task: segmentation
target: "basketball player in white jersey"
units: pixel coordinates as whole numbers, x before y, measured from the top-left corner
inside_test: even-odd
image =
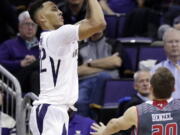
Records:
[[[33,135],[67,135],[68,123],[68,116],[67,112],[68,108],[74,104],[77,100],[78,96],[78,76],[77,72],[78,40],[83,40],[104,29],[106,25],[103,13],[97,1],[98,0],[86,0],[88,4],[87,11],[87,17],[76,25],[65,25],[63,20],[62,13],[54,3],[49,0],[36,0],[35,3],[32,3],[29,9],[30,16],[41,28],[44,31],[41,33],[39,46],[41,51],[40,68],[40,91],[39,100],[34,102],[30,118],[30,127]]]
[[[180,103],[180,99],[172,99],[171,96],[174,89],[175,80],[174,77],[170,71],[166,68],[163,67],[158,69],[152,77],[150,83],[151,81],[151,88],[153,99],[152,101],[148,101],[142,104],[135,106],[131,107],[126,111],[122,117],[116,118],[109,121],[106,127],[103,123],[97,124],[93,124],[92,127],[96,132],[93,132],[90,134],[95,135],[112,135],[112,134],[122,130],[126,130],[134,126],[134,130],[132,131],[132,135],[180,135]]]

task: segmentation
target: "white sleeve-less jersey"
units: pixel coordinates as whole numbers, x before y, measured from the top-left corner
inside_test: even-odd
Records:
[[[77,100],[78,96],[78,75],[77,70],[78,48],[78,42],[79,38],[78,33],[79,29],[79,25],[64,25],[59,28],[59,29],[51,31],[47,31],[42,33],[40,39],[40,44],[39,42],[41,55],[40,62],[40,91],[39,100],[34,102],[34,104],[39,104],[46,103],[50,104],[59,105],[65,104],[66,105],[70,105],[74,104]]]

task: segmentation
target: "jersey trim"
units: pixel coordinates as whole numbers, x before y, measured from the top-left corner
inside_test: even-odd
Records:
[[[145,103],[153,105],[153,101],[151,99],[150,101],[146,101]],[[166,100],[168,103],[169,103],[174,99],[172,97]]]

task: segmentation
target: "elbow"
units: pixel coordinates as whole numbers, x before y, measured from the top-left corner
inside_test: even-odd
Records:
[[[92,23],[93,21],[92,26],[96,29],[97,33],[98,31],[102,31],[106,28],[106,24],[107,25],[105,20],[103,19],[99,20],[93,20]]]
[[[99,29],[103,31],[106,27],[107,25],[105,20],[104,20],[100,22],[99,25]]]
[[[119,57],[115,63],[116,67],[121,67],[122,65],[122,59]]]

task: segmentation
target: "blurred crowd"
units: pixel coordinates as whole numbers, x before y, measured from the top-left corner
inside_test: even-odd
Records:
[[[134,79],[134,89],[137,90],[137,94],[132,96],[130,101],[118,110],[120,116],[130,106],[139,104],[150,99],[149,94],[150,79],[151,73],[155,72],[156,69],[161,66],[166,67],[172,72],[175,78],[175,87],[176,91],[172,94],[174,98],[180,98],[180,28],[180,0],[98,0],[104,12],[104,16],[113,16],[117,17],[126,16],[126,18],[121,37],[142,37],[151,38],[153,42],[148,45],[163,45],[167,59],[158,63],[157,65],[153,65],[151,69],[145,71],[138,69],[134,70],[132,69],[128,60],[126,52],[124,50],[124,44],[117,38],[113,38],[106,33],[106,30],[97,33],[88,39],[79,43],[79,65],[78,69],[79,81],[79,98],[75,106],[78,108],[77,113],[86,117],[90,117],[95,120],[96,117],[92,109],[100,107],[103,105],[104,86],[107,80],[111,79],[130,78]],[[0,64],[13,74],[20,82],[23,94],[28,92],[32,92],[38,95],[39,93],[39,51],[38,47],[39,35],[41,31],[31,19],[27,11],[29,4],[34,0],[23,1],[25,0],[1,0],[0,9]],[[65,24],[74,24],[83,19],[86,14],[86,0],[51,0],[58,4],[60,10],[62,10]],[[120,134],[130,134],[126,131]],[[88,119],[90,123],[95,122]],[[80,116],[76,116],[77,119],[82,117]],[[70,124],[71,127],[74,124]]]

